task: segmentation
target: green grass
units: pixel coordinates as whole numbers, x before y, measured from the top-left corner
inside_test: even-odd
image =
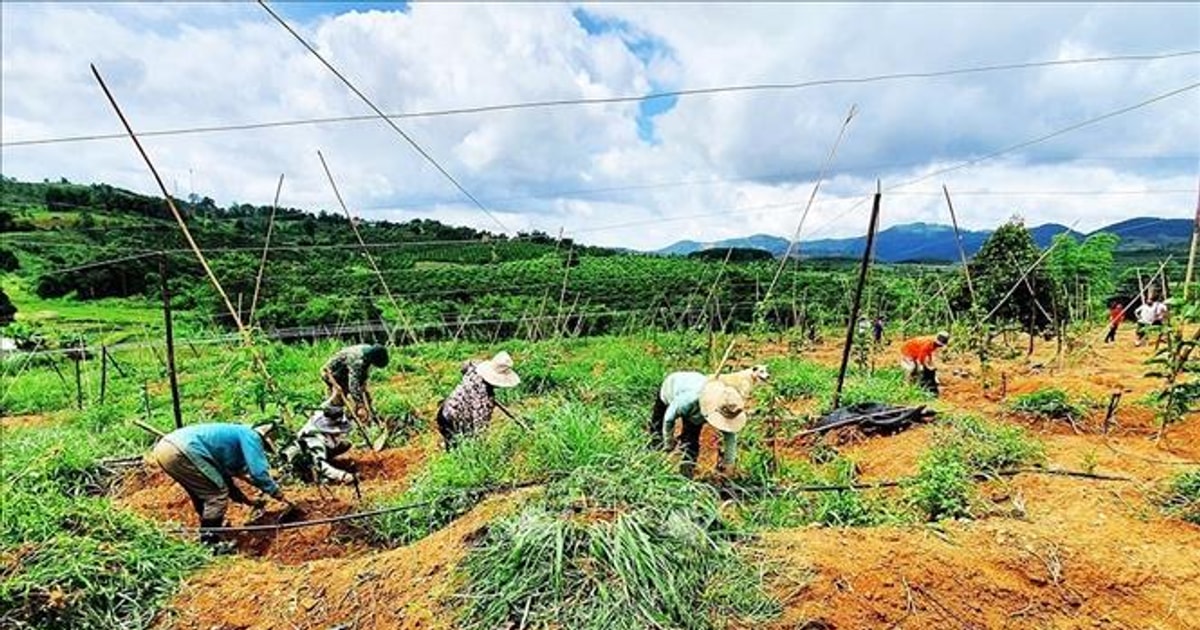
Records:
[[[1181,519],[1200,526],[1200,470],[1181,473],[1173,478],[1167,483],[1166,488],[1158,493],[1156,500],[1163,512],[1173,517]]]
[[[194,544],[167,535],[153,525],[133,515],[115,510],[107,499],[97,496],[106,491],[109,475],[96,465],[99,458],[145,450],[150,440],[145,433],[117,423],[111,413],[102,409],[80,414],[59,426],[5,431],[2,440],[0,492],[4,494],[4,507],[0,514],[0,604],[0,627],[47,629],[148,627],[159,606],[171,595],[181,579],[207,561],[208,552]]]
[[[1014,397],[1008,404],[1009,408],[1013,411],[1044,419],[1057,420],[1063,419],[1073,421],[1083,418],[1089,410],[1090,404],[1085,400],[1073,398],[1067,391],[1056,388],[1047,388]]]
[[[548,486],[544,497],[526,506],[518,514],[495,523],[466,560],[463,571],[467,579],[463,625],[470,628],[493,628],[524,623],[532,627],[607,628],[667,627],[704,629],[767,620],[778,614],[781,606],[762,590],[762,576],[740,557],[732,544],[734,533],[728,530],[719,513],[717,497],[711,489],[679,477],[665,459],[651,453],[632,460],[580,467]]]

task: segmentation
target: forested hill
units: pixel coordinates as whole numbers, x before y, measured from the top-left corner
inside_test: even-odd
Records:
[[[705,308],[721,310],[718,320],[728,324],[749,321],[776,269],[774,260],[719,261],[671,258],[584,246],[539,233],[507,237],[422,219],[403,223],[361,221],[357,225],[382,274],[375,272],[343,213],[280,208],[277,212],[253,323],[267,330],[382,323],[429,330],[422,337],[470,334],[470,326],[488,321],[487,336],[561,330],[582,335],[650,325],[682,325],[705,317]],[[74,304],[106,298],[130,298],[154,307],[159,293],[159,250],[169,250],[170,287],[175,307],[208,326],[229,330],[233,320],[186,244],[163,199],[141,195],[102,184],[26,183],[4,178],[0,194],[0,261],[10,295]],[[177,203],[191,231],[243,321],[248,321],[271,208],[246,204],[216,205],[210,198],[193,198]],[[820,272],[807,269],[787,271],[764,316],[793,323],[803,317],[833,317],[844,311],[845,289]],[[898,293],[888,303],[901,307],[907,299]],[[917,295],[915,289],[898,285],[888,288]]]

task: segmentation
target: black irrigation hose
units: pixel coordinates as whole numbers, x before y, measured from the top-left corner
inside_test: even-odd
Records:
[[[1059,469],[1029,468],[1020,468],[999,471],[991,473],[978,473],[972,476],[976,481],[985,481],[1000,477],[1009,477],[1021,474],[1038,474],[1055,475],[1109,481],[1131,482],[1135,480],[1128,477],[1107,475],[1078,471]],[[810,485],[780,486],[779,490],[804,493],[811,492],[830,492],[860,490],[869,490],[902,486],[907,480],[886,480],[872,483],[857,483],[838,485]],[[742,488],[729,488],[734,491]]]
[[[442,497],[437,499],[418,503],[402,505],[355,513],[294,522],[230,527],[179,528],[171,531],[179,533],[247,533],[277,531],[350,521],[431,506],[445,501],[452,497]],[[461,491],[458,496],[484,495],[496,492],[507,492],[544,484],[544,479],[503,486]]]

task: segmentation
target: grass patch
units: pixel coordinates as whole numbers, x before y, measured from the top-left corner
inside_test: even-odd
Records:
[[[1191,471],[1182,473],[1172,478],[1163,491],[1156,497],[1156,501],[1165,514],[1200,526],[1200,471]]]
[[[616,460],[577,468],[568,475],[550,484],[544,497],[526,507],[518,514],[494,524],[463,565],[467,583],[462,621],[467,628],[491,628],[512,626],[623,629],[658,627],[701,629],[721,627],[735,620],[747,624],[777,616],[781,606],[762,590],[761,574],[747,565],[731,543],[736,536],[722,521],[715,492],[678,476],[665,458],[651,453],[630,461]]]
[[[1046,420],[1067,420],[1072,421],[1082,418],[1090,410],[1090,405],[1082,399],[1075,399],[1067,392],[1058,388],[1047,388],[1014,397],[1008,404],[1010,410]]]
[[[173,593],[180,580],[205,562],[209,553],[199,546],[167,535],[148,522],[115,509],[107,499],[93,496],[105,488],[106,475],[95,463],[101,457],[135,452],[145,447],[148,438],[138,430],[115,425],[111,413],[99,410],[81,415],[61,426],[5,432],[2,445],[0,492],[4,498],[0,516],[0,627],[56,629],[148,627],[161,604]]]
[[[940,421],[935,427],[932,448],[955,451],[972,474],[992,474],[1019,466],[1040,464],[1045,460],[1045,454],[1042,444],[1030,436],[1026,430],[1017,426],[988,422],[978,418],[964,415],[950,417]]]

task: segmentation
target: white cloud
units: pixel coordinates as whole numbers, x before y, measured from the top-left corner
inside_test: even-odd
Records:
[[[866,222],[864,199],[878,177],[889,186],[1200,80],[1200,56],[1143,63],[1102,64],[803,89],[684,97],[654,120],[657,143],[639,139],[637,103],[546,108],[400,120],[399,124],[513,230],[565,228],[588,243],[655,248],[683,238],[706,241],[761,232],[789,236],[850,103],[860,106],[807,225],[806,237],[860,234]],[[501,5],[416,3],[405,12],[346,12],[295,26],[385,111],[423,111],[536,100],[625,95],[665,89],[856,76],[1038,60],[1198,48],[1200,23],[1190,5],[778,5],[595,4],[582,7],[607,25],[590,35],[566,4]],[[3,140],[120,131],[87,68],[96,62],[137,130],[371,113],[368,108],[259,9],[251,4],[5,4],[3,10]],[[990,162],[918,183],[913,190],[935,193],[942,182],[964,193],[960,218],[970,228],[990,227],[1018,210],[1032,223],[1079,221],[1080,230],[1143,214],[1190,216],[1196,194],[969,195],[965,192],[1194,190],[1200,141],[1200,91],[1194,91]],[[335,206],[315,151],[322,149],[349,204],[378,219],[423,216],[490,229],[496,227],[382,122],[362,122],[150,138],[145,141],[169,186],[229,201],[268,203],[279,173],[287,173],[282,202],[312,209]],[[3,148],[3,172],[9,176],[107,182],[152,193],[152,182],[127,140]],[[904,190],[885,196],[884,223],[946,220],[941,197]],[[653,47],[634,53],[632,41]]]

